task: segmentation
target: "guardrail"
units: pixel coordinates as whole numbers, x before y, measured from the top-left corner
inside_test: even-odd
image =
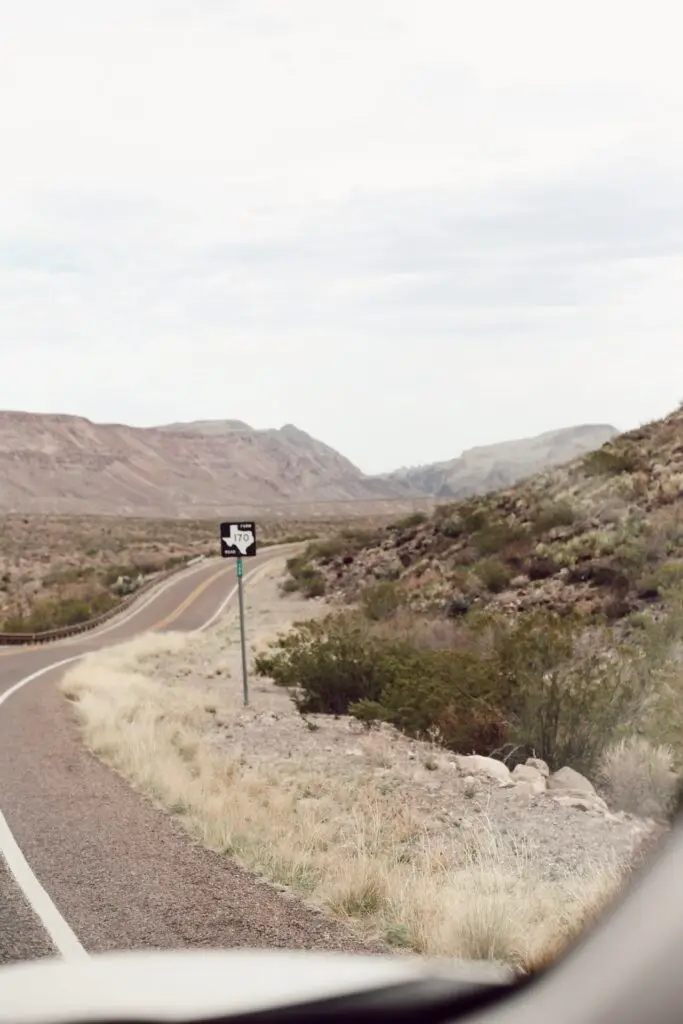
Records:
[[[132,593],[123,598],[120,602],[105,612],[84,622],[73,625],[36,633],[12,633],[6,634],[0,633],[0,646],[11,645],[37,645],[67,638],[92,630],[105,623],[130,607],[138,598],[169,578],[178,575],[183,571],[190,567],[206,560],[206,556],[200,555],[183,564],[165,572],[156,575],[147,581]]]

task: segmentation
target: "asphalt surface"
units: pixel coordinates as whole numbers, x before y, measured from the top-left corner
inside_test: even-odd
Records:
[[[272,947],[358,950],[362,949],[341,926],[267,886],[223,856],[210,853],[193,842],[172,817],[168,817],[85,750],[69,706],[56,685],[64,668],[48,668],[60,661],[125,640],[148,630],[193,630],[205,624],[222,605],[235,584],[234,565],[216,560],[175,579],[170,585],[117,623],[75,639],[35,649],[0,649],[0,696],[22,679],[45,668],[49,670],[13,693],[0,706],[0,809],[33,874],[86,951],[204,947]],[[58,953],[0,855],[0,964]],[[266,550],[244,566],[250,571],[287,552]]]

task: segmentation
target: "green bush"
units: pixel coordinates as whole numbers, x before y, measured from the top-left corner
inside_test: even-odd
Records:
[[[73,598],[35,601],[26,615],[12,615],[4,623],[1,631],[9,633],[39,633],[84,623],[108,610],[117,603],[115,598],[105,592],[86,599]]]
[[[313,572],[306,580],[302,582],[300,589],[303,596],[310,599],[324,596],[326,592],[326,582],[324,576],[318,572]]]
[[[604,447],[584,456],[582,464],[585,473],[589,476],[611,476],[634,473],[644,468],[644,460],[638,451],[632,448],[625,448],[617,449],[609,447]]]
[[[440,520],[438,524],[438,531],[444,536],[450,539],[457,539],[464,535],[465,531],[465,527],[461,518],[457,515],[451,515]]]
[[[421,739],[427,739],[437,735],[442,745],[459,752],[469,752],[473,749],[488,754],[505,740],[507,729],[504,712],[497,702],[496,686],[486,661],[470,652],[438,650],[410,651],[404,648],[390,653],[388,677],[378,702],[382,720],[389,722],[408,735]],[[373,710],[366,700],[350,706],[351,714],[367,721],[369,712]],[[494,736],[493,747],[489,745],[489,735]],[[497,727],[492,733],[490,727],[493,722]]]
[[[489,516],[485,509],[480,506],[475,500],[460,506],[459,515],[464,527],[466,533],[471,534],[475,533],[484,529],[488,522]]]
[[[624,726],[631,732],[648,716],[664,656],[644,657],[644,647],[616,646],[609,627],[589,627],[577,616],[559,616],[545,610],[523,613],[513,623],[489,611],[467,614],[458,625],[458,646],[420,644],[402,629],[392,634],[391,621],[372,623],[360,613],[343,613],[298,625],[256,660],[256,672],[287,688],[301,713],[350,714],[367,725],[380,721],[389,722],[405,733],[422,740],[436,737],[441,744],[457,752],[491,754],[510,744],[546,760],[554,770],[566,764],[590,774],[606,746],[619,739]],[[660,652],[669,641],[664,626],[658,626]],[[643,644],[648,641],[647,630],[641,630]]]
[[[311,561],[312,553],[310,547],[302,554],[290,557],[285,564],[289,574],[282,584],[282,592],[289,593],[299,591],[304,597],[311,598],[323,596],[326,591],[326,583],[324,575]]]
[[[540,535],[544,534],[557,527],[567,527],[573,525],[576,520],[576,514],[572,506],[567,501],[559,501],[541,506],[536,515],[533,524],[534,532]]]
[[[497,746],[507,730],[495,697],[495,685],[487,663],[472,653],[442,650],[420,650],[408,644],[381,639],[359,615],[344,614],[301,624],[273,645],[271,652],[256,659],[255,672],[289,689],[295,704],[301,713],[351,714],[367,724],[380,720],[388,721],[409,735],[426,740],[437,729],[443,744],[457,750],[467,751],[486,743],[486,735],[494,735]],[[491,723],[495,721],[499,727],[492,732]]]
[[[520,526],[498,521],[488,524],[474,534],[472,542],[480,555],[485,556],[497,554],[510,545],[526,539],[526,531]]]
[[[492,593],[499,593],[507,588],[512,577],[512,573],[508,567],[498,559],[490,558],[479,562],[474,566],[474,571],[488,591]]]
[[[654,676],[639,651],[626,645],[616,646],[609,627],[589,627],[577,616],[562,617],[544,610],[522,615],[511,625],[498,629],[494,646],[494,660],[499,692],[504,699],[513,723],[512,738],[532,750],[556,769],[567,763],[579,771],[592,772],[604,747],[617,739],[623,726],[632,729],[646,712],[654,683]]]
[[[361,602],[365,616],[372,621],[380,621],[391,617],[404,603],[404,597],[400,590],[396,587],[395,583],[388,580],[366,587],[361,594]]]
[[[366,622],[359,616],[351,614],[329,615],[323,619],[300,623],[289,633],[279,638],[271,648],[270,653],[259,655],[255,661],[255,674],[271,678],[276,685],[289,689],[296,706],[302,714],[323,713],[340,715],[348,713],[350,704],[363,699],[376,700],[380,698],[387,671],[385,660],[380,657],[382,645],[372,635]]]

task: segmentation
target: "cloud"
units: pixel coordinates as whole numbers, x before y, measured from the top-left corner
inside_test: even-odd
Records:
[[[663,413],[680,398],[672,369],[680,359],[683,142],[677,129],[683,84],[669,4],[652,2],[647,22],[622,5],[576,3],[564,13],[541,2],[409,0],[316,1],[124,0],[109,8],[79,0],[27,0],[4,13],[0,52],[0,101],[3,106],[3,159],[0,176],[0,406],[78,412],[100,419],[146,423],[217,416],[268,425],[294,421],[371,470],[453,456],[462,448],[589,419],[626,425]]]

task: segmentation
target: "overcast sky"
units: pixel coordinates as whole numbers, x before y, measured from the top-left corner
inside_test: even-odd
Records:
[[[609,422],[624,429],[669,412],[683,397],[683,68],[675,2],[504,0],[7,0],[0,1],[0,408],[69,413],[144,426],[178,420],[238,417],[259,428],[294,423],[337,448],[368,472],[454,457],[465,448],[583,422]]]

